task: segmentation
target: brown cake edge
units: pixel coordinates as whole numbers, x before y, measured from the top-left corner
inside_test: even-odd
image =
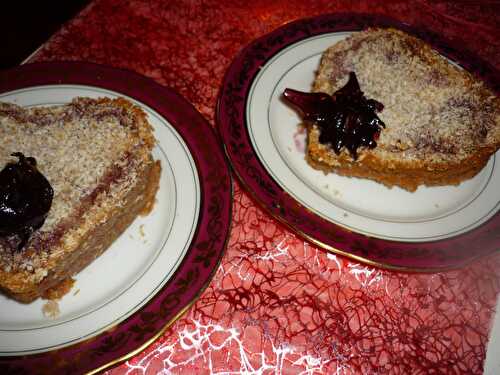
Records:
[[[307,136],[311,138],[307,143],[306,161],[310,166],[327,174],[333,172],[340,175],[350,177],[363,178],[378,182],[390,188],[397,186],[411,192],[415,191],[420,185],[431,186],[457,185],[462,182],[473,177],[483,169],[494,151],[487,148],[459,162],[453,163],[433,163],[426,161],[384,160],[366,152],[361,162],[354,160],[349,156],[342,155],[332,158],[333,151],[328,147],[319,143],[317,139],[318,134],[310,128]]]

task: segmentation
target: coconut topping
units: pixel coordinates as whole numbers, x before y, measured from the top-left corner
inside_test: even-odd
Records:
[[[353,35],[328,49],[322,57],[321,69],[315,81],[312,91],[332,94],[347,83],[349,72],[354,70],[365,95],[370,98],[375,98],[384,104],[384,109],[379,116],[386,126],[377,142],[377,148],[366,152],[374,153],[387,160],[394,158],[411,161],[420,160],[432,160],[438,162],[458,162],[469,157],[482,147],[494,147],[500,137],[499,99],[480,81],[474,79],[469,73],[450,63],[428,46],[409,36],[395,38],[393,34],[401,32],[393,30],[389,32],[384,29],[371,29]],[[360,158],[364,155],[364,150],[360,154]]]
[[[145,143],[151,148],[154,141],[145,140],[141,133],[145,130],[136,124],[137,114],[129,107],[117,105],[108,99],[75,98],[70,104],[57,106],[24,108],[10,103],[0,103],[0,127],[2,138],[0,145],[0,165],[5,165],[13,162],[12,150],[28,155],[36,155],[38,169],[50,182],[54,191],[52,206],[42,226],[32,234],[23,251],[16,251],[18,244],[11,236],[0,236],[0,268],[7,272],[18,271],[26,271],[32,273],[35,279],[41,279],[47,274],[46,267],[52,258],[57,258],[57,245],[64,236],[64,241],[72,241],[72,234],[67,235],[69,229],[77,226],[86,216],[92,207],[103,204],[113,197],[113,204],[119,204],[121,197],[136,183],[142,164],[149,161],[146,151],[142,152]]]

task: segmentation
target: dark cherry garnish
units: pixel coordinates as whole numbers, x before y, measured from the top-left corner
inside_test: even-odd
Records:
[[[357,149],[361,146],[372,148],[376,147],[381,128],[386,126],[375,113],[383,110],[383,104],[373,99],[366,99],[360,88],[355,72],[350,72],[347,84],[332,95],[324,93],[307,93],[287,88],[284,92],[285,99],[296,107],[302,112],[304,121],[316,123],[320,131],[319,142],[330,145],[336,154],[339,154],[343,147],[347,148],[353,158],[357,160]]]
[[[19,159],[16,163],[8,163],[0,173],[0,236],[6,236],[17,235],[20,241],[17,246],[18,251],[22,249],[26,244],[34,231],[40,228],[43,224],[51,207],[53,195],[53,190],[48,180],[40,173],[36,167],[36,160],[32,157],[25,157],[21,152],[16,152],[11,155],[15,156]]]

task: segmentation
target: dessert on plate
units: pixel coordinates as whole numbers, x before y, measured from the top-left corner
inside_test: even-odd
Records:
[[[285,90],[284,97],[302,112],[308,136],[306,159],[311,166],[327,173],[332,172],[347,176],[371,179],[390,187],[397,186],[412,192],[422,185],[455,185],[476,175],[500,146],[500,98],[483,83],[439,54],[421,40],[396,29],[372,28],[358,32],[328,48],[322,56],[311,93],[303,93],[290,89]]]
[[[23,302],[30,302],[40,297],[59,297],[66,291],[70,279],[105,251],[139,214],[148,212],[154,203],[161,170],[160,162],[153,160],[151,152],[155,142],[152,129],[142,109],[123,98],[103,98],[95,99],[79,97],[64,105],[25,108],[9,103],[0,103],[0,186],[0,290],[13,299]]]

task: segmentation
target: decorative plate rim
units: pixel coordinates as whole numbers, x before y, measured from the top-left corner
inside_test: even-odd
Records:
[[[272,216],[296,233],[314,244],[327,250],[371,265],[394,270],[414,272],[436,272],[460,267],[478,258],[493,254],[500,249],[500,211],[479,227],[465,233],[445,239],[425,242],[402,242],[371,237],[342,228],[317,215],[291,197],[270,175],[257,156],[250,140],[245,116],[249,91],[261,68],[278,52],[299,41],[322,34],[360,30],[370,27],[394,27],[421,38],[441,53],[485,81],[496,93],[500,92],[499,72],[488,63],[446,40],[441,36],[420,26],[414,27],[383,15],[360,13],[334,13],[293,21],[253,41],[236,56],[226,73],[218,98],[216,112],[217,127],[233,171],[250,195]]]
[[[110,329],[84,341],[55,350],[34,354],[0,357],[0,369],[10,372],[22,372],[36,369],[40,372],[62,371],[78,373],[82,372],[95,373],[122,362],[142,351],[159,337],[181,316],[190,308],[209,284],[219,266],[229,240],[232,211],[232,182],[226,159],[214,130],[205,119],[189,102],[174,91],[157,83],[151,79],[132,71],[93,63],[76,61],[58,61],[30,63],[0,72],[0,93],[24,88],[47,85],[70,84],[102,88],[126,95],[150,107],[171,124],[186,144],[197,168],[201,196],[197,226],[185,257],[167,283],[139,310]]]

